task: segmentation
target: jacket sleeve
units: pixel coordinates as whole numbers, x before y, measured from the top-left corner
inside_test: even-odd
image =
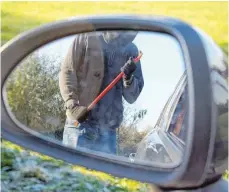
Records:
[[[127,102],[131,104],[135,102],[140,94],[144,85],[144,81],[141,68],[141,63],[140,60],[137,64],[136,62],[137,67],[133,75],[133,80],[130,86],[129,87],[125,87],[123,84],[123,96]],[[131,55],[133,57],[137,57],[138,55],[138,51],[137,47],[133,44],[130,44],[133,45],[129,48],[130,52],[130,55],[128,55],[128,59]]]
[[[65,103],[65,107],[69,107],[71,105],[75,103],[78,103],[79,98],[78,95],[78,88],[77,90],[78,84],[77,71],[79,67],[80,63],[82,59],[82,55],[84,54],[87,40],[85,35],[81,34],[76,37],[74,41],[70,47],[64,60],[61,66],[60,72],[59,75],[59,86],[61,95]]]

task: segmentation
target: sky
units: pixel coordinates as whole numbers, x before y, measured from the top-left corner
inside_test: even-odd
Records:
[[[147,114],[139,125],[139,129],[145,128],[149,125],[154,126],[163,108],[169,97],[172,93],[177,83],[185,70],[185,66],[183,58],[182,51],[179,44],[175,38],[169,35],[160,33],[152,32],[139,32],[133,42],[143,53],[141,60],[141,64],[144,81],[144,87],[139,97],[135,103],[130,106],[140,110],[145,109],[147,110]],[[58,56],[58,58],[63,59],[71,43],[73,42],[74,36],[70,36],[55,41],[44,46],[39,49],[38,53],[42,55],[45,54],[49,56]]]

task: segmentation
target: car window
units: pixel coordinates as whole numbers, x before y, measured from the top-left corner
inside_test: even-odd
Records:
[[[169,126],[168,131],[168,132],[171,136],[177,140],[178,140],[184,144],[184,138],[185,136],[184,131],[185,133],[184,126],[184,119],[186,114],[185,109],[184,97],[184,93],[183,93],[180,98],[176,108],[173,114],[172,119]]]
[[[158,127],[167,131],[169,127],[172,120],[173,115],[176,108],[179,100],[181,97],[182,93],[183,93],[186,82],[186,73],[184,73],[177,85],[175,90],[168,100],[161,114],[157,123]]]

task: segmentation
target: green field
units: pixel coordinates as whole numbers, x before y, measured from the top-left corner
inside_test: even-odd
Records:
[[[21,32],[37,26],[41,24],[74,16],[85,15],[114,14],[132,13],[130,14],[163,15],[170,16],[182,19],[193,25],[198,26],[212,36],[215,41],[222,47],[226,48],[228,44],[228,10],[227,12],[228,2],[51,2],[53,3],[47,2],[4,2],[2,5],[2,41],[5,42]]]
[[[125,14],[123,13],[154,15],[163,15],[175,17],[183,20],[191,24],[199,27],[212,36],[215,41],[226,51],[228,50],[228,2],[2,2],[1,5],[2,26],[1,31],[1,44],[3,44],[20,33],[46,23],[74,16],[87,15],[112,14]],[[107,191],[138,191],[146,186],[145,185],[131,180],[114,178],[106,174],[87,170],[83,168],[75,166],[73,169],[85,175],[89,174],[97,177],[99,180],[109,182],[109,186],[113,186],[114,188],[110,187]],[[5,144],[5,148],[18,148],[8,142]],[[94,184],[92,180],[88,179],[88,183],[93,183],[92,187],[101,189],[97,187],[97,183]],[[48,159],[44,156],[40,156],[41,159]],[[13,157],[7,155],[3,157]],[[34,153],[29,152],[31,156]],[[3,161],[8,160],[3,158]]]

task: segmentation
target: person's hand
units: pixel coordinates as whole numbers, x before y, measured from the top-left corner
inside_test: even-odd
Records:
[[[78,121],[79,123],[83,122],[87,119],[88,115],[88,112],[87,107],[83,106],[80,106],[76,104],[68,108],[67,109],[67,115],[71,118]]]
[[[125,80],[129,80],[131,79],[132,75],[136,69],[137,68],[135,62],[134,64],[133,59],[131,56],[129,59],[121,69],[121,70],[124,74],[124,78]]]

